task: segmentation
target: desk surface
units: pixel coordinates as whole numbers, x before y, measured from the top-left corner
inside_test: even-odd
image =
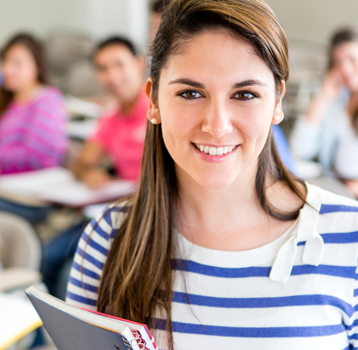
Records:
[[[119,198],[126,196],[135,192],[136,184],[134,181],[117,180],[112,181],[100,190],[91,190],[87,185],[80,181],[76,180],[72,173],[68,169],[54,167],[47,169],[12,175],[5,175],[0,177],[0,196],[3,192],[7,199],[12,199],[19,203],[20,198],[29,200],[33,199],[36,204],[36,202],[57,204],[73,208],[80,208],[87,205],[113,201]]]
[[[29,301],[24,296],[4,294],[0,294],[0,346],[0,350],[4,350],[21,339],[32,331],[41,326],[42,322],[37,313]]]

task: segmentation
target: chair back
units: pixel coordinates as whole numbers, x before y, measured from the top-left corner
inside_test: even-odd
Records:
[[[27,221],[16,215],[0,211],[0,239],[2,248],[1,249],[1,261],[4,268],[26,268],[35,270],[39,270],[41,262],[41,246],[40,241],[33,227]]]

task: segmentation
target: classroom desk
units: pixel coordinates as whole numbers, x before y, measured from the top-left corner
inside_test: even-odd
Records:
[[[28,301],[22,291],[21,295],[17,294],[0,294],[0,330],[1,328],[0,336],[0,350],[5,350],[28,334],[42,325],[42,322],[36,311],[32,306],[29,300]]]
[[[82,208],[88,205],[113,201],[131,194],[135,192],[136,186],[136,182],[123,180],[114,180],[109,183],[100,190],[91,190],[87,185],[80,181],[78,181],[70,171],[64,168],[55,167],[47,169],[12,175],[4,175],[0,177],[0,195],[9,200],[12,200],[20,204],[38,206],[49,204],[56,204],[75,209]]]

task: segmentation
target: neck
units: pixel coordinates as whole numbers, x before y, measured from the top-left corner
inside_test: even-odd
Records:
[[[242,173],[231,185],[224,189],[211,189],[203,188],[188,175],[181,170],[176,171],[177,175],[179,201],[174,207],[173,218],[174,227],[185,237],[195,244],[211,249],[239,251],[256,248],[271,242],[280,236],[292,225],[294,221],[281,221],[271,216],[262,208],[256,193],[256,165]],[[277,182],[267,179],[266,184],[266,195],[272,206],[282,212],[292,212],[300,209],[303,203],[295,193],[283,182]]]
[[[140,94],[141,94],[142,90],[142,85],[141,83],[137,85],[136,88],[131,91],[132,92],[128,94],[125,99],[119,99],[119,104],[120,102],[121,109],[124,114],[128,113],[135,105],[136,104]]]
[[[17,102],[26,102],[30,101],[33,97],[35,95],[36,91],[40,85],[38,83],[34,83],[27,87],[18,91],[14,92],[14,100]]]
[[[177,171],[179,197],[178,210],[179,215],[174,216],[174,226],[185,236],[191,236],[190,238],[194,243],[200,241],[200,237],[195,237],[195,235],[202,235],[202,239],[206,239],[210,236],[214,238],[229,236],[234,233],[241,232],[247,232],[260,221],[267,220],[268,216],[261,207],[256,192],[255,180],[256,174],[256,166],[243,172],[231,185],[224,189],[210,189],[204,188],[197,183],[187,174],[182,171]]]

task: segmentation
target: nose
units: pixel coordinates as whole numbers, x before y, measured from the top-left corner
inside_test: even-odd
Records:
[[[229,110],[224,101],[215,100],[217,101],[213,101],[208,105],[204,120],[201,127],[202,131],[209,134],[215,138],[215,139],[219,139],[228,134],[232,132],[233,128],[231,118],[231,114]]]
[[[107,77],[109,81],[114,83],[122,80],[122,75],[123,77],[122,71],[119,69],[114,69],[112,68],[107,71]]]

